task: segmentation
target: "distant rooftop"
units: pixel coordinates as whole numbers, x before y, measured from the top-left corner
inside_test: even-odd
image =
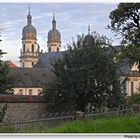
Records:
[[[7,65],[12,68],[13,68],[17,67],[16,63],[15,65],[11,60],[7,61],[6,60]]]
[[[62,58],[65,52],[66,51],[61,51],[63,52],[54,52],[44,53],[40,53],[39,60],[35,66],[33,67],[38,68],[52,68],[52,63],[53,63],[60,58]]]
[[[48,83],[52,81],[54,79],[54,75],[51,71],[50,69],[46,68],[22,68],[18,67],[16,68],[10,68],[9,75],[9,76],[14,78],[14,87],[24,88],[33,87],[47,87]]]

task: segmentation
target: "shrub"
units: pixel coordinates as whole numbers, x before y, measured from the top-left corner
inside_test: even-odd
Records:
[[[7,107],[7,104],[2,105],[4,106],[0,106],[0,122],[2,122],[6,113],[8,105]]]
[[[128,98],[128,104],[132,105],[135,104],[140,104],[140,93],[139,95],[138,93]]]

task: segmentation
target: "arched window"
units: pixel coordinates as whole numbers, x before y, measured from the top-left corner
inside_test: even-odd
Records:
[[[34,64],[34,62],[32,62],[32,67]]]
[[[38,46],[38,53],[40,49],[39,43]]]
[[[49,47],[49,52],[51,52],[51,47]]]
[[[59,47],[57,47],[57,52],[59,52]]]
[[[25,52],[25,43],[23,46],[23,52]]]
[[[32,50],[31,48],[32,52],[31,50],[32,54],[34,51],[34,45],[32,43]]]

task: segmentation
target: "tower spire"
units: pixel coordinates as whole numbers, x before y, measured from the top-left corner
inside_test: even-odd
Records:
[[[28,6],[28,12],[27,21],[27,25],[31,25],[31,20],[32,18],[30,14],[30,3]]]
[[[88,33],[90,36],[90,25],[88,25]]]
[[[53,16],[52,25],[52,29],[55,30],[56,29],[56,25],[55,14],[53,10]]]
[[[30,3],[28,6],[28,15],[30,15]]]
[[[55,20],[55,12],[53,10],[53,20]]]

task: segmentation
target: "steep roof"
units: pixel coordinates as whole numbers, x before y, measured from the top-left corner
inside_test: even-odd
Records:
[[[129,61],[128,59],[126,59],[122,60],[119,64],[118,62],[118,67],[117,71],[120,76],[124,76],[127,77],[131,72],[131,70],[132,66],[130,66]],[[121,52],[121,51],[124,46],[120,45],[117,45],[113,47],[113,51],[116,52]]]
[[[63,56],[65,52],[66,51],[61,51],[63,52],[54,52],[44,53],[40,53],[39,60],[35,66],[33,67],[38,68],[52,68],[52,63],[56,60],[63,57]]]
[[[131,69],[128,61],[125,59],[125,60],[118,64],[118,66],[117,73],[121,76],[128,76],[129,72],[130,74]]]
[[[21,68],[17,67],[19,68],[10,68],[9,75],[9,76],[14,78],[14,86],[17,87],[21,87],[19,88],[23,87],[26,88],[31,87],[29,88],[34,87],[45,87],[43,86],[47,87],[48,83],[52,81],[54,78],[54,76],[50,69],[46,68]]]
[[[39,60],[35,66],[33,67],[38,68],[47,68],[51,69],[52,67],[52,63],[56,61],[57,59],[62,58],[64,54],[66,51],[62,51],[64,52],[54,52],[44,53],[40,53]],[[130,72],[130,67],[128,61],[129,60],[125,60],[119,64],[118,65],[117,73],[121,76],[127,76]],[[114,48],[118,51],[119,49],[120,51],[120,45],[118,48],[118,46]]]

